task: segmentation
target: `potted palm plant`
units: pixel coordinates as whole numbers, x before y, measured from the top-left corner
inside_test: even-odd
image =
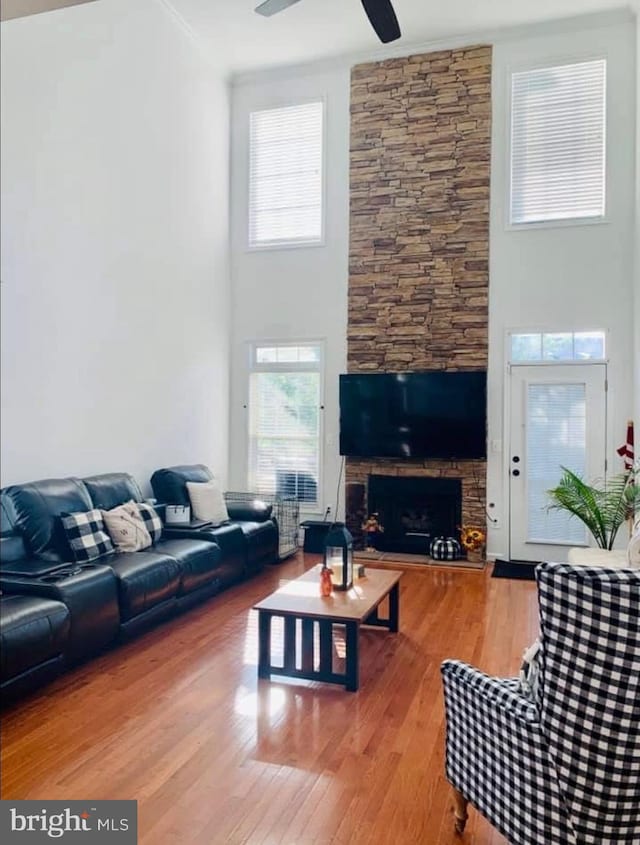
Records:
[[[632,521],[636,512],[640,507],[640,485],[636,476],[638,472],[637,467],[614,476],[600,486],[590,485],[569,469],[562,467],[563,474],[558,485],[547,492],[551,499],[550,509],[566,511],[581,520],[590,532],[601,549],[612,550],[620,527],[628,520]]]

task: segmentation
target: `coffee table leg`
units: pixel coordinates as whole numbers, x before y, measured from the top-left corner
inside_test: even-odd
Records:
[[[308,672],[313,672],[315,668],[314,663],[314,621],[306,618],[302,620],[302,645],[301,666],[303,671]]]
[[[284,668],[290,672],[296,669],[296,617],[285,616],[284,621]]]
[[[271,655],[271,614],[260,610],[258,619],[259,627],[259,649],[258,678],[270,679]]]
[[[392,632],[398,632],[399,628],[399,585],[397,582],[389,593],[389,630]]]
[[[359,655],[358,648],[359,644],[358,627],[358,622],[349,622],[345,624],[346,632],[346,641],[345,645],[346,649],[345,659],[346,667],[346,681],[345,686],[348,691],[357,691],[359,687]]]
[[[320,650],[319,671],[321,675],[330,675],[333,670],[333,626],[331,622],[326,620],[319,620],[319,642]]]

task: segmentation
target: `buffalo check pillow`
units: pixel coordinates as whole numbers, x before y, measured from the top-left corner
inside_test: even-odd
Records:
[[[146,529],[151,537],[152,545],[160,540],[162,533],[162,522],[157,512],[150,504],[144,503],[136,503],[139,512],[145,524]]]
[[[98,508],[82,513],[64,513],[60,516],[65,534],[75,560],[79,562],[88,562],[115,550],[105,527],[101,512]]]

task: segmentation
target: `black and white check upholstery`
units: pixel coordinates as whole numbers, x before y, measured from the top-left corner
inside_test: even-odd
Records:
[[[149,504],[139,502],[141,503],[137,503],[137,507],[148,531],[151,537],[152,544],[154,544],[160,540],[162,533],[162,522],[156,510]]]
[[[76,562],[87,562],[114,551],[114,547],[106,530],[102,516],[99,508],[87,511],[61,515],[61,520],[65,533],[66,538]]]
[[[544,563],[536,569],[541,626],[540,677],[536,702],[524,697],[517,680],[492,678],[459,661],[447,660],[442,665],[447,725],[446,770],[448,780],[514,845],[638,845],[640,841],[640,572]]]

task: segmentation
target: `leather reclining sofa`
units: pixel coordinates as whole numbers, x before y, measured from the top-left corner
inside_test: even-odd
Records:
[[[227,502],[227,509],[233,523],[198,532],[199,537],[215,542],[222,550],[244,550],[247,575],[251,575],[260,570],[265,564],[273,561],[278,556],[278,538],[271,515],[272,507],[258,500],[248,503],[237,503]],[[186,483],[191,482],[207,482],[213,480],[213,475],[207,466],[201,464],[177,466],[157,470],[151,477],[151,486],[157,502],[164,504],[189,505],[190,501]],[[180,529],[172,529],[171,536],[177,536]]]
[[[158,542],[143,551],[106,554],[89,563],[75,563],[59,520],[62,513],[85,512],[95,508],[108,510],[129,501],[144,502],[140,488],[131,474],[113,473],[83,478],[51,479],[10,486],[0,491],[1,523],[0,554],[0,628],[2,701],[7,702],[57,675],[62,669],[118,640],[209,597],[255,573],[266,563],[278,562],[278,528],[269,506],[259,502],[228,507],[230,523],[205,532],[165,527]],[[170,482],[173,497],[181,485],[186,494],[186,481],[212,477],[205,466],[169,468],[153,475]],[[179,503],[170,498],[158,505]]]

